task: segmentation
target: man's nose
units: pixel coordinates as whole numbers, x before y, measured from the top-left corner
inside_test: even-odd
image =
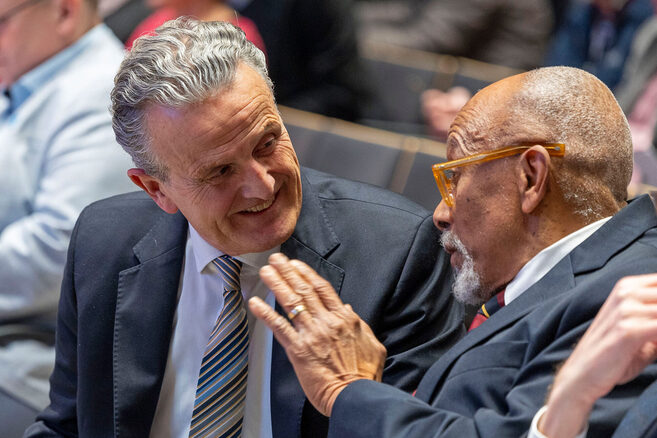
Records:
[[[443,232],[449,230],[452,222],[452,210],[442,199],[434,211],[433,218],[434,225]]]
[[[243,185],[242,194],[246,198],[254,198],[268,200],[273,197],[275,189],[275,179],[269,172],[268,167],[253,159],[248,166],[247,172],[245,176],[245,180]]]

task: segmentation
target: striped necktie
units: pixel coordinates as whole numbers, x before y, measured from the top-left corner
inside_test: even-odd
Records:
[[[489,301],[482,305],[473,319],[468,329],[469,332],[474,329],[480,325],[501,308],[505,305],[504,298],[504,294],[505,290],[503,290],[492,297]]]
[[[244,301],[241,294],[239,277],[242,263],[230,256],[224,255],[213,260],[214,265],[218,268],[224,280],[224,306],[212,332],[202,362],[197,387],[195,404],[190,427],[190,437],[219,437],[224,438],[241,436],[248,367],[248,326]]]

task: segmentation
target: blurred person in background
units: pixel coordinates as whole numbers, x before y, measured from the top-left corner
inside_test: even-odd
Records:
[[[137,25],[149,15],[153,12],[148,6],[144,0],[99,0],[99,14],[105,23],[115,34],[120,41],[124,43],[132,33]]]
[[[431,0],[417,1],[361,2],[357,10],[359,41],[362,45],[370,42],[391,44],[413,49],[466,57],[495,64],[524,69],[534,68],[541,65],[552,27],[553,15],[551,3],[547,0]]]
[[[145,18],[134,30],[125,43],[127,49],[131,48],[134,40],[140,36],[151,32],[166,21],[182,16],[191,16],[203,21],[224,21],[229,22],[239,27],[245,32],[247,39],[255,44],[261,50],[266,53],[265,46],[256,25],[248,18],[238,16],[237,12],[223,0],[145,0],[146,5],[155,10],[152,14]]]
[[[546,65],[565,65],[582,68],[597,76],[610,88],[618,87],[616,94],[623,109],[628,116],[634,139],[635,154],[637,158],[632,184],[635,189],[639,183],[657,184],[657,162],[652,151],[646,152],[652,141],[655,122],[654,103],[657,97],[648,92],[647,84],[653,72],[657,67],[657,23],[651,18],[655,1],[645,0],[573,0],[552,5],[560,17],[546,60]],[[458,86],[444,92],[439,90],[427,90],[422,96],[423,112],[431,133],[441,140],[445,139],[447,130],[456,113],[470,99],[470,93]],[[619,84],[622,72],[624,80]],[[636,113],[629,113],[635,107]]]
[[[133,2],[129,0],[98,0],[98,15],[103,18],[118,10],[126,4]]]
[[[71,231],[80,211],[89,202],[130,189],[130,183],[125,173],[130,165],[114,138],[108,106],[113,76],[123,56],[122,46],[109,29],[100,23],[94,0],[4,0],[0,4],[0,185],[2,192],[0,199],[0,426],[2,438],[21,436],[23,428],[48,401],[48,379],[54,363],[53,340],[54,317]]]
[[[621,107],[627,115],[633,137],[635,166],[631,186],[631,191],[640,190],[640,184],[657,185],[657,156],[654,148],[655,140],[655,130],[657,126],[657,17],[654,15],[645,21],[635,36],[622,78],[616,89],[615,93]],[[657,0],[652,0],[653,7],[657,9]]]
[[[450,126],[457,114],[470,98],[471,94],[469,90],[463,87],[453,87],[446,91],[434,89],[429,89],[422,93],[421,99],[422,111],[426,121],[430,133],[439,140],[444,141],[447,139],[447,134]]]
[[[359,42],[365,46],[372,43],[390,44],[413,49],[466,57],[494,64],[520,69],[530,69],[542,64],[553,23],[553,15],[560,10],[558,1],[532,0],[522,2],[503,0],[427,0],[387,1],[359,1],[357,9],[359,32]],[[423,93],[421,99],[422,111],[430,133],[440,141],[444,141],[450,125],[459,110],[470,99],[471,91],[461,87],[454,87],[447,90],[430,89]]]
[[[253,20],[260,31],[267,49],[268,68],[272,81],[277,85],[274,90],[277,103],[303,110],[352,121],[356,121],[363,113],[364,101],[369,98],[370,92],[359,56],[356,40],[356,24],[354,20],[352,0],[229,0],[229,4],[244,16]]]
[[[561,26],[556,30],[545,61],[545,65],[563,65],[581,68],[595,75],[613,90],[620,80],[635,35],[641,24],[653,14],[653,7],[650,0],[571,0],[566,10]]]

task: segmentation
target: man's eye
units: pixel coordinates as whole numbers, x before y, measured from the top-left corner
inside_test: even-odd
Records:
[[[212,183],[220,179],[225,176],[230,172],[231,166],[227,165],[225,166],[219,167],[215,169],[202,180],[206,183]]]
[[[216,177],[214,178],[224,176],[229,173],[230,169],[230,166],[223,166],[219,168],[218,168],[214,176]]]

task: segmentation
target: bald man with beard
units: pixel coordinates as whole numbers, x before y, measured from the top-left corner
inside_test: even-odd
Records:
[[[447,153],[449,161],[433,168],[443,199],[434,212],[434,223],[443,233],[443,243],[457,272],[453,293],[461,302],[484,304],[469,333],[427,371],[413,396],[379,382],[386,352],[369,329],[333,292],[330,286],[304,264],[275,254],[260,274],[285,310],[298,313],[291,324],[258,299],[250,299],[250,309],[268,324],[284,348],[311,403],[330,418],[330,437],[506,437],[526,435],[554,379],[555,368],[569,356],[618,280],[625,276],[653,272],[657,263],[657,219],[653,203],[647,195],[626,203],[626,188],[632,172],[632,143],[626,119],[609,89],[593,76],[579,69],[553,66],[504,79],[480,91],[463,108],[450,128]],[[591,407],[588,428],[590,436],[609,436],[640,394],[657,376],[657,367],[650,365],[633,380],[615,388]]]

